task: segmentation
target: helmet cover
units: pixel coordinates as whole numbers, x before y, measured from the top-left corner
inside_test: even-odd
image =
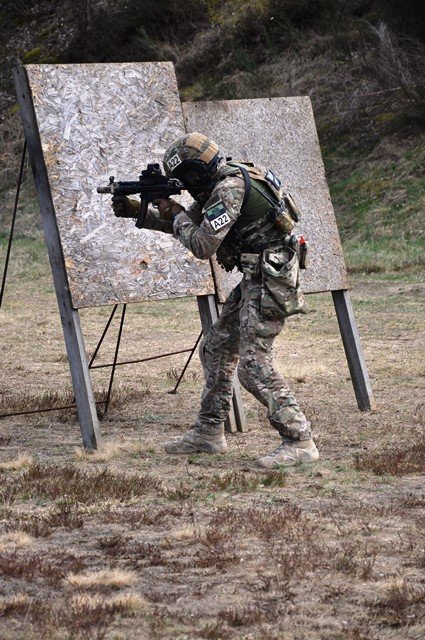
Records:
[[[221,157],[218,145],[203,134],[196,132],[192,132],[176,139],[169,147],[164,154],[163,163],[165,172],[168,177],[174,177],[178,178],[189,187],[195,189],[203,187],[210,182],[216,170]]]

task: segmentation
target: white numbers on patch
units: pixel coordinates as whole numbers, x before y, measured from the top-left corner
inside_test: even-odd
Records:
[[[167,162],[167,165],[170,171],[171,171],[177,167],[178,165],[182,163],[182,161],[179,156],[178,154],[174,154]]]
[[[212,228],[213,226],[214,231],[217,231],[223,227],[231,221],[229,214],[226,212],[211,221],[210,221]]]

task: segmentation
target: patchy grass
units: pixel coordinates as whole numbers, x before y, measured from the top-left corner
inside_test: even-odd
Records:
[[[0,557],[0,575],[15,578],[22,579],[25,581],[33,581],[44,580],[48,585],[55,586],[62,582],[71,570],[77,571],[83,569],[85,565],[84,561],[75,555],[64,552],[61,550],[57,549],[50,551],[48,557],[44,553],[38,552],[23,555],[16,553],[2,553]]]
[[[14,519],[11,519],[9,525],[10,528],[25,532],[35,537],[48,537],[56,529],[62,527],[68,530],[79,529],[83,526],[84,522],[81,505],[73,501],[66,497],[60,499],[45,513],[21,514]]]
[[[23,593],[18,593],[10,596],[6,596],[0,597],[0,616],[5,617],[25,613],[28,611],[31,600],[27,594]]]
[[[71,638],[96,638],[102,640],[118,615],[132,615],[144,608],[145,600],[137,594],[131,592],[126,594],[119,594],[109,597],[80,593],[66,598],[65,603],[58,600],[51,602],[44,602],[35,598],[30,602],[27,612],[31,620],[33,631],[35,630],[43,637],[48,637],[55,633],[63,637],[64,632]]]
[[[424,620],[423,606],[425,602],[425,589],[410,584],[403,579],[400,579],[383,585],[382,592],[374,606],[377,610],[380,617],[387,624],[396,627],[411,625],[419,619],[419,621]]]
[[[369,470],[378,475],[390,474],[391,475],[400,476],[412,473],[425,473],[425,439],[419,442],[410,444],[408,446],[401,444],[395,445],[390,448],[365,453],[357,454],[355,458],[355,465],[357,470]]]
[[[34,463],[18,478],[14,484],[16,495],[23,498],[31,498],[42,497],[54,500],[66,495],[70,499],[88,504],[93,503],[101,499],[107,499],[125,501],[145,494],[153,489],[154,483],[151,477],[141,475],[133,477],[120,473],[113,473],[106,469],[93,473],[82,471],[74,467],[64,467]]]
[[[423,227],[421,218],[425,199],[425,181],[423,173],[423,165],[425,157],[425,140],[423,134],[406,142],[406,147],[398,141],[384,140],[368,155],[362,150],[360,155],[344,158],[342,151],[337,163],[330,152],[325,156],[330,178],[330,187],[349,272],[354,273],[378,273],[399,272],[420,274],[424,267],[424,248]]]
[[[133,572],[120,570],[120,569],[96,571],[74,574],[76,573],[69,574],[66,578],[66,583],[75,588],[82,589],[107,589],[109,588],[118,589],[131,586],[137,581],[137,575]]]
[[[275,345],[275,359],[312,422],[321,457],[316,464],[266,472],[255,467],[255,458],[277,446],[277,434],[269,428],[264,410],[245,394],[250,431],[228,436],[229,450],[227,456],[167,456],[161,445],[193,424],[200,391],[199,383],[189,377],[176,396],[169,395],[168,365],[157,361],[148,367],[123,368],[117,373],[125,402],[112,408],[100,427],[108,446],[97,458],[74,453],[81,436],[73,415],[43,415],[3,420],[0,459],[6,463],[24,454],[34,459],[28,466],[0,473],[0,536],[31,535],[31,544],[17,548],[5,545],[0,557],[0,609],[3,638],[59,638],[194,639],[202,638],[315,639],[381,640],[423,636],[423,572],[425,568],[422,470],[415,454],[423,455],[420,436],[423,423],[423,345],[421,341],[423,286],[415,276],[387,276],[356,279],[351,293],[377,405],[371,414],[357,411],[330,296],[311,296],[311,313],[301,319],[292,319]],[[140,350],[166,351],[175,341],[191,344],[200,328],[194,300],[179,300],[128,311],[128,331],[140,337]],[[18,389],[24,379],[29,397],[53,382],[65,388],[68,374],[56,340],[51,340],[40,363],[32,341],[29,358],[7,353],[21,369],[10,368],[10,377],[1,383]],[[43,312],[29,305],[24,311],[37,320],[37,340],[47,332],[61,337],[54,299],[40,284]],[[81,312],[88,343],[94,344],[108,314],[102,309]],[[10,337],[20,312],[18,307],[2,316],[1,332]],[[107,579],[111,574],[132,575],[131,583],[115,587]],[[131,359],[133,345],[123,342],[123,357]],[[174,328],[161,332],[168,317]],[[142,394],[138,398],[136,380],[141,380]],[[400,433],[409,433],[409,441],[400,439]],[[144,333],[139,333],[142,310]],[[377,472],[369,466],[379,460]],[[190,365],[200,373],[197,360]]]
[[[76,447],[74,451],[76,460],[80,462],[99,463],[108,461],[122,455],[130,454],[136,457],[140,456],[146,453],[155,453],[155,447],[145,442],[124,441],[120,442],[102,442],[101,446],[96,450],[88,452],[81,447]]]
[[[31,545],[34,539],[24,531],[14,531],[0,536],[0,553],[7,552],[15,551],[19,549],[24,548]]]
[[[162,526],[164,522],[171,521],[175,518],[181,517],[183,512],[183,507],[176,507],[173,505],[165,505],[160,507],[153,505],[146,507],[128,507],[124,508],[107,503],[102,509],[99,516],[104,523],[111,523],[126,525],[132,530],[137,529],[143,526]]]
[[[14,459],[3,462],[0,463],[0,471],[15,471],[23,469],[32,465],[33,463],[33,457],[26,454],[23,454]]]

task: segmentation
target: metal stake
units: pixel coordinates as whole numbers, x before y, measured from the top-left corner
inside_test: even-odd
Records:
[[[169,391],[168,393],[172,394],[176,394],[179,385],[189,365],[197,347],[202,337],[203,333],[203,331],[202,330],[196,341],[194,346],[190,352],[190,354],[185,364],[178,380],[173,390]]]
[[[17,182],[13,212],[8,244],[4,269],[1,288],[0,293],[0,308],[2,303],[6,280],[12,244],[18,204],[23,175],[26,154],[27,146],[26,139],[22,151],[20,168]]]
[[[107,323],[100,339],[92,357],[89,364],[89,369],[92,368],[93,363],[102,344],[108,330],[113,318],[117,308],[118,308],[118,304],[116,304],[113,309]]]
[[[111,374],[107,396],[105,403],[105,407],[104,411],[103,416],[106,416],[108,410],[114,377],[115,373],[120,345],[124,323],[125,316],[127,304],[124,303],[121,317],[119,329],[115,351]]]

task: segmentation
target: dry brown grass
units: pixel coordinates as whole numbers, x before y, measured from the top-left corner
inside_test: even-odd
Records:
[[[14,551],[29,546],[33,543],[34,539],[24,531],[17,530],[0,536],[0,553]]]
[[[137,611],[146,608],[147,604],[147,600],[139,594],[131,592],[124,592],[126,593],[121,593],[110,596],[105,600],[109,606],[117,607],[122,611],[127,613]]]
[[[57,586],[67,576],[70,571],[81,571],[85,566],[84,560],[72,554],[57,550],[50,550],[48,555],[41,552],[21,555],[17,553],[2,553],[0,557],[0,574],[6,577],[22,579],[26,581],[35,581],[42,580],[52,586]]]
[[[220,569],[224,569],[228,566],[240,562],[241,558],[240,551],[235,543],[235,539],[230,530],[216,526],[214,522],[204,528],[200,528],[196,531],[195,540],[200,548],[199,548],[196,555],[196,565],[202,568],[213,567]]]
[[[42,390],[38,393],[34,393],[26,390],[17,392],[10,396],[5,396],[0,399],[0,414],[6,414],[16,412],[36,410],[41,410],[55,407],[72,405],[75,403],[73,390],[70,387],[63,391],[47,390]],[[70,410],[64,415],[70,415]]]
[[[254,474],[248,474],[244,472],[231,471],[221,475],[215,475],[208,479],[207,486],[206,488],[210,491],[245,492],[254,491],[261,483],[261,477]]]
[[[92,452],[88,452],[83,449],[79,447],[74,449],[75,457],[78,461],[90,462],[95,463],[108,461],[112,459],[121,453],[122,449],[121,445],[117,443],[108,442],[110,443],[102,443],[100,447],[96,450]]]
[[[82,462],[88,462],[93,463],[106,462],[121,455],[130,453],[133,454],[140,454],[145,448],[142,444],[143,443],[131,441],[133,442],[102,442],[101,446],[96,451],[88,452],[79,447],[74,450],[76,459]]]
[[[201,637],[207,640],[227,640],[231,638],[231,632],[225,627],[225,623],[220,620],[205,624],[201,629]]]
[[[66,582],[71,586],[80,589],[106,589],[110,588],[119,589],[134,585],[137,580],[137,576],[134,572],[121,570],[122,569],[110,569],[112,570],[90,571],[83,573],[71,573],[66,578]]]
[[[142,567],[147,566],[156,566],[167,565],[168,561],[164,554],[162,545],[143,542],[136,542],[133,546],[128,548],[126,554],[126,565],[137,570]]]
[[[196,535],[195,529],[193,525],[184,525],[166,532],[166,540],[169,544],[175,541],[185,541],[194,539]]]
[[[28,467],[33,464],[33,457],[27,454],[23,454],[15,458],[4,462],[0,462],[0,471],[18,471]]]
[[[381,617],[392,626],[398,627],[402,625],[411,624],[415,622],[425,621],[424,605],[425,601],[425,588],[411,585],[404,579],[399,579],[381,586],[381,595],[375,605],[378,610]]]
[[[248,605],[244,607],[234,608],[221,610],[218,615],[219,619],[223,619],[230,627],[241,627],[260,624],[264,622],[266,618],[264,608],[260,603],[255,605]]]
[[[211,519],[208,526],[211,531],[225,531],[234,536],[242,530],[267,542],[276,537],[276,531],[293,539],[297,537],[294,533],[301,534],[304,540],[313,537],[316,525],[308,519],[297,505],[285,504],[278,508],[269,507],[267,508],[253,507],[245,510],[241,510],[229,507],[219,511]]]
[[[4,596],[0,597],[0,617],[4,617],[18,614],[27,612],[31,601],[30,597],[24,593],[18,593],[8,596]]]
[[[48,498],[54,500],[66,495],[70,499],[84,504],[96,502],[103,499],[126,501],[138,496],[143,496],[159,485],[150,476],[140,475],[132,477],[121,473],[114,473],[106,469],[92,473],[86,472],[70,466],[63,467],[51,465],[43,465],[34,463],[20,477],[12,482],[17,495],[24,498],[37,497]]]
[[[361,454],[357,454],[355,458],[355,465],[357,470],[367,470],[379,475],[389,474],[399,476],[414,473],[421,473],[425,472],[425,439],[408,445],[400,444],[387,448]]]
[[[274,470],[260,474],[255,472],[248,472],[244,470],[236,471],[232,470],[221,474],[216,474],[202,478],[193,478],[180,481],[177,485],[165,485],[163,493],[168,499],[183,502],[188,500],[203,493],[208,494],[212,492],[247,493],[262,489],[265,487],[281,487],[285,486],[286,478],[285,471],[281,470]]]
[[[63,602],[59,600],[45,601],[35,598],[30,601],[27,612],[33,626],[31,633],[31,638],[34,631],[38,632],[42,638],[57,637],[66,637],[72,640],[86,640],[91,639],[102,640],[118,615],[128,615],[132,616],[144,610],[146,606],[146,600],[137,593],[128,592],[107,597],[97,594],[78,593],[66,598]]]
[[[130,537],[126,537],[121,534],[117,534],[113,536],[106,536],[98,539],[97,544],[98,548],[102,550],[105,555],[112,557],[118,556],[124,553],[127,548],[127,543]]]
[[[158,526],[163,525],[166,521],[171,521],[175,518],[181,516],[184,510],[184,506],[165,505],[160,507],[153,505],[149,507],[130,507],[124,508],[109,504],[105,504],[100,514],[101,520],[106,523],[112,523],[126,525],[131,529],[136,529],[142,526]]]
[[[80,529],[84,523],[82,512],[81,505],[75,501],[65,498],[60,500],[46,513],[20,514],[14,518],[11,518],[8,526],[12,529],[21,530],[35,537],[48,537],[57,528],[62,527],[69,530]]]

